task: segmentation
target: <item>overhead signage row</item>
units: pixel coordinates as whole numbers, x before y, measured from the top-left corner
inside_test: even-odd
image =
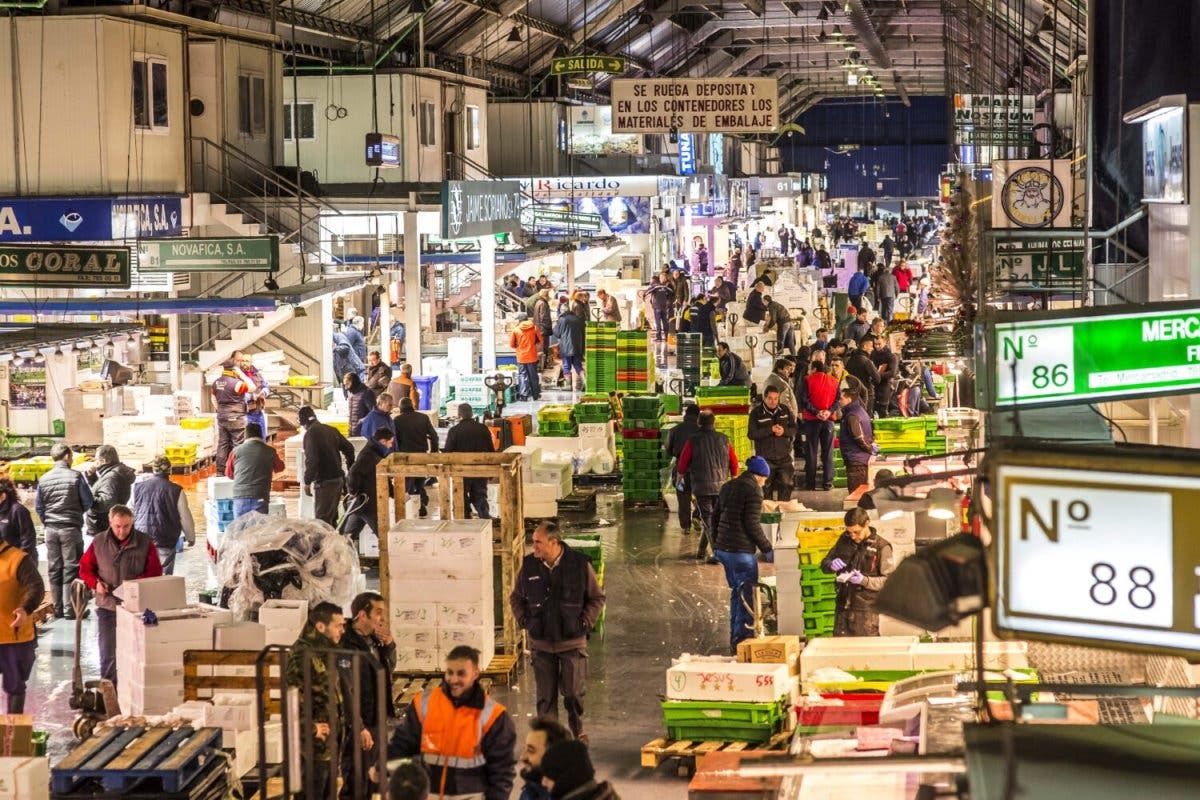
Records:
[[[230,238],[188,238],[139,242],[138,272],[201,272],[224,271],[272,272],[279,269],[279,239],[274,236]]]
[[[155,196],[121,197],[73,197],[0,198],[0,242],[41,242],[102,241],[179,236],[183,231],[182,198],[178,196]]]
[[[0,286],[9,287],[111,289],[129,289],[131,282],[129,248],[98,248],[61,245],[32,245],[10,244],[0,246]]]
[[[622,176],[618,177],[551,177],[523,179],[519,182],[521,191],[530,195],[535,199],[548,199],[582,197],[653,197],[658,195],[660,190],[659,178],[652,176]]]
[[[447,181],[442,183],[442,239],[454,239],[487,236],[499,233],[514,233],[520,230],[521,188],[517,181],[509,180],[488,181]]]
[[[614,133],[663,134],[675,132],[712,133],[771,133],[778,127],[778,81],[774,78],[698,78],[694,79],[614,79],[611,88],[612,110],[612,129]]]
[[[997,408],[1042,406],[1105,401],[1200,391],[1200,304],[1185,302],[1107,307],[1101,310],[994,315],[985,346],[985,364],[994,388],[993,403]]]

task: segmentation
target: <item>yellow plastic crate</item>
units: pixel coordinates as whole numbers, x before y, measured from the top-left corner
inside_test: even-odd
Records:
[[[349,437],[349,425],[348,421],[337,420],[339,421],[331,421],[327,423],[332,427],[339,431],[344,436]]]
[[[315,386],[319,381],[319,377],[315,375],[293,375],[288,377],[287,381],[287,385],[292,386],[302,387]]]
[[[210,429],[213,424],[213,417],[191,417],[181,419],[179,423],[180,427],[189,430],[201,430]]]
[[[843,533],[842,529],[801,530],[797,533],[800,552],[822,552],[822,557],[837,541]]]
[[[177,443],[168,445],[164,448],[167,458],[173,465],[182,466],[186,466],[195,463],[197,454],[198,446],[194,443]]]

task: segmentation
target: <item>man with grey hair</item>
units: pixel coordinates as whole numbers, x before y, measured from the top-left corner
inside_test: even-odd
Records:
[[[171,463],[167,457],[160,455],[153,461],[149,477],[140,476],[133,486],[132,501],[135,528],[151,538],[157,551],[164,576],[173,574],[178,542],[181,535],[191,547],[195,542],[195,526],[186,496],[179,485],[170,480]]]
[[[96,451],[93,467],[86,474],[95,501],[86,516],[88,534],[93,537],[108,529],[108,512],[114,505],[128,505],[136,474],[133,469],[121,462],[117,450],[112,445],[101,445]]]
[[[512,610],[519,625],[528,631],[535,675],[537,713],[558,719],[558,695],[562,695],[570,730],[575,737],[586,741],[582,724],[582,699],[586,688],[587,666],[587,637],[604,607],[605,597],[589,559],[564,543],[557,523],[544,519],[534,531],[531,554],[526,556],[509,599]]]
[[[461,403],[458,407],[459,422],[449,430],[444,449],[446,453],[460,452],[465,453],[495,453],[495,443],[490,430],[480,422],[474,419],[473,408],[469,403]],[[486,519],[490,517],[487,493],[487,478],[463,478],[465,517],[469,519],[473,509],[480,519]]]
[[[64,587],[70,586],[78,576],[79,561],[83,552],[83,534],[84,513],[92,508],[94,500],[91,489],[82,475],[71,468],[73,456],[71,448],[62,442],[52,446],[51,455],[54,466],[38,480],[35,509],[43,524],[47,551],[48,572],[55,613],[58,618],[74,619],[74,612],[68,605],[64,605]]]

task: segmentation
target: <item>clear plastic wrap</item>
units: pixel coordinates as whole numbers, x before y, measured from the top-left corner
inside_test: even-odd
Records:
[[[217,571],[224,603],[239,621],[248,619],[266,599],[288,599],[307,600],[311,606],[326,600],[347,608],[353,599],[361,566],[352,541],[322,521],[275,517],[252,512],[233,521],[226,530],[218,558]]]

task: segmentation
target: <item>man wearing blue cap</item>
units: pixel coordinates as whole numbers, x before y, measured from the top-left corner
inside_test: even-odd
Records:
[[[736,654],[738,642],[754,636],[752,612],[753,596],[758,577],[757,551],[772,555],[772,545],[763,531],[761,520],[763,488],[770,474],[769,462],[759,456],[753,456],[746,462],[746,469],[740,476],[725,483],[719,494],[713,528],[715,532],[714,555],[723,566],[731,593],[730,605],[731,651]]]

